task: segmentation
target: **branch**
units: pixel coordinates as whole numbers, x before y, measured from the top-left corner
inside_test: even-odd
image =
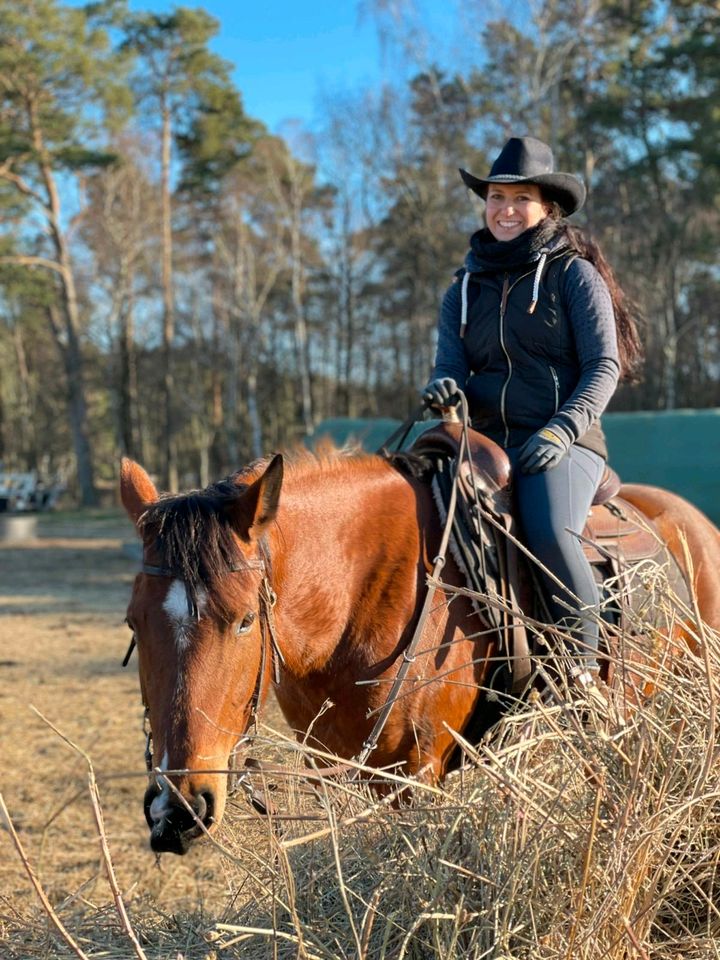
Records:
[[[47,204],[41,195],[29,185],[25,179],[18,174],[13,172],[10,168],[12,161],[19,158],[9,158],[0,168],[0,179],[3,179],[15,185],[19,192],[37,201],[46,211],[48,208]]]
[[[65,927],[52,906],[40,883],[38,878],[25,852],[21,842],[16,832],[3,798],[0,793],[0,814],[8,831],[23,865],[45,911],[64,941],[80,960],[89,960],[88,956],[82,950]]]
[[[111,858],[104,825],[104,819],[101,811],[99,794],[93,764],[88,754],[64,734],[47,718],[38,709],[31,705],[33,712],[71,748],[84,759],[88,767],[88,779],[90,796],[99,839],[102,858],[105,866],[108,881],[122,926],[132,945],[135,954],[138,960],[148,960],[133,929],[119,889]]]
[[[10,265],[34,267],[41,267],[56,272],[65,279],[67,273],[66,269],[56,261],[44,257],[29,255],[17,255],[13,256],[6,256],[0,257],[0,265]]]
[[[88,756],[80,748],[75,747],[86,759],[89,769],[88,776],[90,796],[108,882],[112,893],[118,915],[123,928],[132,946],[138,960],[147,960],[147,956],[143,950],[131,924],[116,877],[107,840],[100,800],[99,792],[93,767]]]
[[[123,928],[133,947],[136,957],[140,960],[147,960],[147,956],[133,930],[116,878],[105,833],[105,825],[100,804],[100,795],[95,777],[95,770],[88,754],[61,731],[45,716],[35,707],[31,704],[29,708],[61,738],[66,744],[83,758],[88,767],[88,785],[90,789],[90,798],[100,843],[100,850],[105,867],[105,871],[118,915]]]

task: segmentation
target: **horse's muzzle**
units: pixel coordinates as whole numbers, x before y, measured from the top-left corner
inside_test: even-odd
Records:
[[[192,842],[205,833],[214,821],[215,800],[213,792],[209,790],[200,792],[187,801],[190,809],[175,798],[169,802],[158,819],[153,818],[151,809],[153,802],[161,793],[156,785],[151,785],[146,792],[144,802],[145,816],[151,831],[150,840],[151,849],[156,853],[171,853],[183,855],[187,852]]]

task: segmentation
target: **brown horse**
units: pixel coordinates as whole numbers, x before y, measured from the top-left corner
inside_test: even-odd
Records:
[[[357,757],[373,725],[369,714],[381,708],[415,627],[441,534],[429,485],[400,473],[378,455],[333,453],[323,457],[304,453],[291,460],[283,480],[283,458],[277,455],[201,492],[161,497],[144,469],[125,459],[121,471],[121,500],[144,541],[144,564],[135,581],[127,617],[138,643],[140,682],[153,736],[152,767],[175,772],[147,790],[146,809],[153,850],[184,853],[193,839],[220,822],[226,803],[228,758],[272,685],[288,724],[302,735],[312,724],[312,742],[343,758]],[[493,632],[484,628],[466,597],[439,589],[408,678],[371,758],[375,766],[398,765],[402,773],[443,778],[456,745],[448,727],[462,732],[473,715],[497,650]],[[654,521],[679,563],[684,565],[681,535],[685,534],[694,562],[694,587],[703,617],[711,626],[720,626],[720,532],[699,511],[675,495],[650,487],[626,486],[621,493]],[[442,576],[448,585],[461,584],[461,576],[450,560]]]

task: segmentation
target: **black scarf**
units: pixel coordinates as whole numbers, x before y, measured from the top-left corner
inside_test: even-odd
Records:
[[[565,221],[552,219],[546,217],[535,226],[530,228],[510,241],[497,241],[486,227],[478,231],[471,237],[466,265],[471,272],[486,271],[498,272],[515,270],[535,261],[545,252],[555,252],[567,244]]]

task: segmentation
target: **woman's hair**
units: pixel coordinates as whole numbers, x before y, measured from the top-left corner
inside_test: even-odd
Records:
[[[612,301],[616,325],[620,366],[620,380],[630,383],[637,383],[641,379],[640,371],[644,358],[644,352],[640,338],[639,327],[641,320],[638,308],[621,288],[613,271],[597,243],[584,233],[581,229],[566,223],[565,232],[571,248],[582,258],[592,263],[607,285]],[[563,219],[563,213],[559,205],[553,201],[548,204],[550,208],[549,217],[558,221]]]

